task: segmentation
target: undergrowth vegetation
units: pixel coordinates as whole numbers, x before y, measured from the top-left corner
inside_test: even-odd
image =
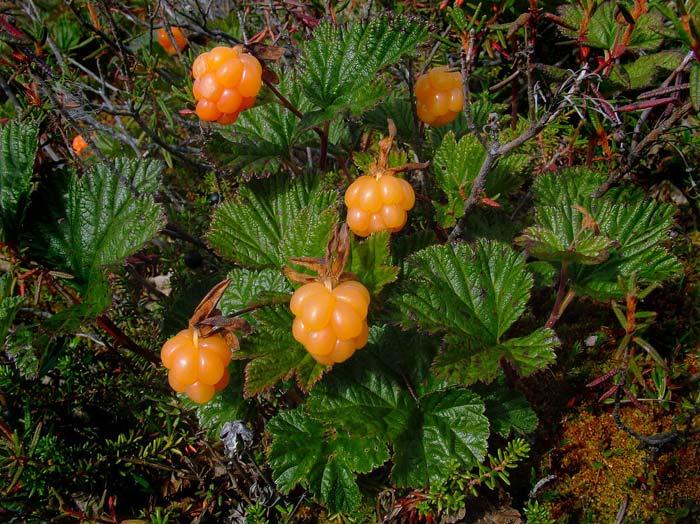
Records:
[[[690,522],[700,518],[700,421],[700,232],[696,165],[700,159],[700,6],[693,2],[572,0],[568,2],[333,1],[29,0],[0,4],[0,517],[9,522],[237,523],[550,522]]]

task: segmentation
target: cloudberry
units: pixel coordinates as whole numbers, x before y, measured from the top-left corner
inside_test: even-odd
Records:
[[[193,86],[193,94],[197,102],[196,113],[200,119],[207,121],[216,121],[223,125],[231,124],[235,122],[240,112],[252,106],[262,85],[262,67],[259,61],[253,56],[242,51],[240,46],[232,48],[226,47],[217,47],[198,56],[195,60],[192,67],[192,73],[195,79]]]
[[[425,123],[435,127],[444,125],[453,121],[461,111],[463,107],[462,78],[460,72],[449,72],[447,66],[440,66],[432,69],[417,79],[415,86],[415,93],[417,101],[417,114],[419,119]]]
[[[159,43],[168,54],[176,55],[178,51],[182,51],[187,45],[187,38],[181,29],[175,26],[171,26],[170,29],[174,41],[177,47],[177,51],[174,46],[166,29],[162,28],[158,29],[156,36]]]
[[[215,334],[205,338],[200,337],[195,329],[190,328],[183,330],[167,341],[162,347],[160,355],[164,366],[169,370],[168,379],[170,386],[176,391],[185,393],[194,401],[198,403],[205,403],[211,399],[215,392],[225,388],[229,380],[228,365],[231,359],[231,351],[227,342],[221,335]]]
[[[366,318],[370,300],[370,295],[366,288],[358,281],[348,280],[341,283],[332,289],[320,282],[307,283],[296,290],[291,299],[290,308],[295,317],[292,328],[294,338],[303,345],[316,361],[324,365],[330,365],[345,361],[357,350],[365,346],[368,339],[368,328]]]
[[[374,232],[386,230],[396,232],[403,228],[407,220],[407,211],[413,207],[415,202],[415,194],[413,188],[406,180],[396,177],[392,174],[386,172],[378,176],[364,175],[359,177],[348,187],[344,199],[348,209],[346,220],[349,227],[356,235],[365,237]]]

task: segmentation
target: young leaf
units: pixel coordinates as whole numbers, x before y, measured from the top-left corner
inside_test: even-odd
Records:
[[[473,247],[464,244],[433,246],[420,251],[409,259],[404,293],[394,300],[402,312],[403,323],[408,319],[427,332],[444,334],[446,344],[434,367],[440,374],[468,385],[480,379],[487,382],[494,379],[502,358],[509,360],[519,373],[526,375],[551,363],[555,357],[553,350],[559,343],[552,330],[539,330],[526,336],[503,341],[503,336],[524,311],[533,282],[531,274],[527,271],[524,258],[505,244],[480,239]]]
[[[390,328],[366,349],[335,369],[313,390],[307,403],[312,416],[345,430],[356,436],[370,438],[377,437],[389,441],[394,449],[392,478],[397,484],[403,486],[415,486],[426,485],[439,480],[449,473],[450,464],[455,462],[469,468],[481,461],[485,455],[489,428],[482,401],[478,396],[464,388],[451,388],[444,382],[429,374],[428,365],[435,350],[434,342],[428,337],[422,336],[399,335]],[[395,340],[404,348],[403,357],[397,361],[385,354],[385,348]]]
[[[245,368],[245,396],[250,397],[270,388],[281,380],[295,377],[300,389],[308,392],[329,368],[317,363],[309,353],[293,338],[291,329],[293,317],[286,304],[262,309],[256,312],[254,326],[255,334],[243,340],[239,351],[234,352],[233,358],[242,359],[250,359]]]
[[[47,232],[49,257],[54,259],[59,267],[71,273],[80,281],[87,282],[98,276],[101,266],[118,263],[126,256],[136,251],[146,242],[155,236],[163,223],[162,210],[151,195],[157,188],[162,167],[157,161],[116,158],[113,166],[133,188],[126,187],[106,165],[97,165],[81,177],[73,176],[69,185],[64,220],[53,225]],[[139,192],[140,196],[135,195],[133,189]]]
[[[37,126],[15,122],[10,122],[0,127],[0,241],[7,240],[15,240],[18,229],[22,222],[32,185],[33,166],[37,148]]]
[[[324,111],[322,118],[328,120],[340,112],[348,109],[357,114],[377,102],[384,91],[371,88],[376,85],[377,74],[385,67],[395,62],[403,55],[415,51],[417,46],[428,37],[425,25],[404,18],[390,19],[381,15],[364,24],[356,22],[348,26],[337,26],[325,20],[315,28],[312,38],[303,45],[300,58],[301,72],[299,79],[304,93],[313,104]]]
[[[352,239],[349,264],[347,269],[358,278],[373,296],[377,295],[384,286],[392,282],[397,278],[399,269],[389,264],[390,257],[389,248],[389,233],[381,232],[372,235],[362,242]]]
[[[338,198],[336,191],[321,190],[318,177],[307,177],[292,179],[285,173],[263,180],[256,180],[242,187],[234,199],[219,206],[214,214],[208,237],[210,244],[224,256],[243,266],[254,268],[269,268],[282,269],[290,257],[311,256],[322,257],[331,230],[337,219],[336,203]]]
[[[360,437],[336,430],[329,434],[321,423],[314,420],[304,413],[300,407],[294,410],[283,411],[269,421],[267,428],[274,438],[268,454],[275,481],[282,492],[287,493],[299,483],[306,487],[333,512],[354,510],[361,501],[361,495],[355,479],[357,473],[368,473],[385,462],[389,457],[388,447],[378,439]]]

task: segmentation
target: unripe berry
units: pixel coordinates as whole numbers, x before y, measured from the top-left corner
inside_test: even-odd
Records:
[[[242,111],[251,107],[262,86],[262,66],[255,57],[242,51],[240,47],[231,48],[220,46],[198,56],[195,60],[192,67],[192,73],[195,80],[193,84],[193,96],[197,100],[196,113],[201,120],[215,122],[226,125],[234,123]]]
[[[425,123],[435,127],[447,124],[457,118],[463,107],[462,78],[460,72],[449,72],[447,66],[440,66],[432,69],[417,79],[415,86],[415,92],[417,101],[416,106],[418,118]]]

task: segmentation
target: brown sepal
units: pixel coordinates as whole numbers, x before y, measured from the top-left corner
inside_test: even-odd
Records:
[[[203,327],[218,328],[223,328],[227,331],[238,331],[246,335],[252,333],[252,328],[246,320],[239,318],[234,318],[219,315],[206,318],[197,323],[196,326],[203,334]]]

